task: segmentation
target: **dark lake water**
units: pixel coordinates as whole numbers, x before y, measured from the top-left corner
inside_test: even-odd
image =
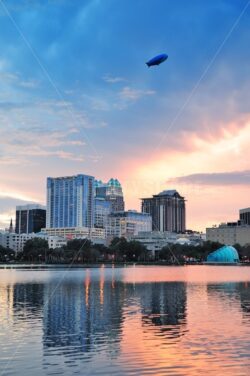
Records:
[[[205,375],[227,376],[250,375],[250,267],[230,266],[205,266],[163,267],[154,267],[100,268],[77,270],[48,270],[44,271],[16,270],[0,270],[0,376],[15,375],[35,376],[52,375],[178,375],[188,376]]]

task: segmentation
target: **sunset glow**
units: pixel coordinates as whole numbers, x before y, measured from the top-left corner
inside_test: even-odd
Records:
[[[248,41],[249,11],[245,10],[245,1],[193,2],[188,4],[183,0],[177,2],[148,1],[143,3],[143,17],[141,17],[141,2],[119,4],[115,2],[87,1],[78,4],[61,1],[59,6],[53,0],[45,5],[37,0],[32,9],[25,2],[18,6],[15,1],[7,2],[1,9],[0,16],[5,38],[1,38],[0,73],[1,82],[0,97],[0,145],[1,149],[0,162],[0,226],[5,227],[14,213],[15,205],[31,201],[45,203],[46,176],[63,176],[84,173],[106,181],[114,176],[123,184],[127,209],[140,209],[140,197],[159,193],[163,189],[176,188],[187,200],[187,224],[189,228],[202,230],[209,225],[238,218],[238,209],[249,206],[249,181],[235,177],[250,171],[248,139],[250,129],[249,100],[249,56]],[[170,56],[160,67],[147,68],[144,62],[161,50]],[[219,182],[210,184],[214,174],[222,174]],[[198,183],[193,174],[206,174]],[[93,27],[101,21],[105,20],[101,28]],[[157,27],[148,27],[157,20]],[[57,30],[64,30],[61,38]]]

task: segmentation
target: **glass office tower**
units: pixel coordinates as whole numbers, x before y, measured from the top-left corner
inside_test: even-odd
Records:
[[[78,175],[53,178],[49,177],[47,179],[47,205],[46,228],[52,228],[79,227],[85,227],[92,228],[94,225],[94,177],[80,174]]]
[[[42,230],[40,229],[45,227],[46,219],[46,210],[44,206],[37,204],[30,204],[26,205],[16,206],[16,222],[15,231],[17,234],[28,233],[36,233],[41,231]]]

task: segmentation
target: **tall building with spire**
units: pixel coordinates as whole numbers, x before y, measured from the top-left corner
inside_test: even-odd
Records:
[[[165,190],[157,195],[155,195],[151,198],[142,198],[142,212],[150,214],[152,217],[152,227],[154,231],[160,231],[162,232],[167,231],[179,233],[185,232],[186,228],[186,222],[185,199],[175,190]]]
[[[111,212],[117,212],[124,211],[125,206],[123,194],[122,187],[119,181],[116,179],[111,178],[107,183],[103,183],[101,180],[95,181],[95,196],[97,200],[100,199],[104,199],[105,201],[110,203],[111,208]]]
[[[13,233],[14,231],[12,218],[11,217],[9,229],[9,233]]]

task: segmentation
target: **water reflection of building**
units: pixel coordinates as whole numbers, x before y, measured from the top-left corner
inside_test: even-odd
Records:
[[[228,302],[230,304],[234,301],[232,300],[238,301],[244,319],[248,320],[250,322],[250,282],[226,282],[228,283],[209,285],[207,287],[208,296],[213,297],[213,296],[218,298],[222,301]]]
[[[21,284],[23,283],[17,283],[13,285],[13,308],[15,312],[15,317],[20,320],[22,316],[26,316],[28,315],[34,318],[34,317],[41,316],[43,306],[44,302],[43,300],[44,284],[27,283]]]
[[[248,319],[250,323],[250,283],[248,282],[244,282],[246,283],[238,283],[237,286],[238,291],[240,298],[241,306],[243,314],[243,318],[246,319]]]
[[[123,285],[119,283],[112,287],[112,281],[104,282],[104,275],[100,274],[100,280],[92,282],[89,273],[87,273],[84,283],[64,282],[56,289],[53,285],[46,285],[45,300],[49,299],[48,303],[44,307],[44,356],[49,355],[50,348],[57,348],[59,352],[61,347],[61,354],[65,354],[68,349],[84,356],[84,354],[92,352],[92,355],[100,350],[107,351],[111,356],[115,356],[119,350],[119,344],[121,339],[121,335],[123,318],[122,314],[123,298]]]
[[[13,311],[13,286],[11,285],[6,285],[8,286],[2,285],[0,283],[0,308],[2,313],[5,309],[7,315],[10,316],[12,315]]]
[[[149,284],[142,286],[144,293],[140,294],[142,313],[142,322],[144,327],[151,327],[155,334],[162,336],[164,334],[168,337],[174,338],[182,336],[185,332],[184,328],[186,323],[186,306],[187,296],[185,283],[177,282],[170,282],[166,283]]]

